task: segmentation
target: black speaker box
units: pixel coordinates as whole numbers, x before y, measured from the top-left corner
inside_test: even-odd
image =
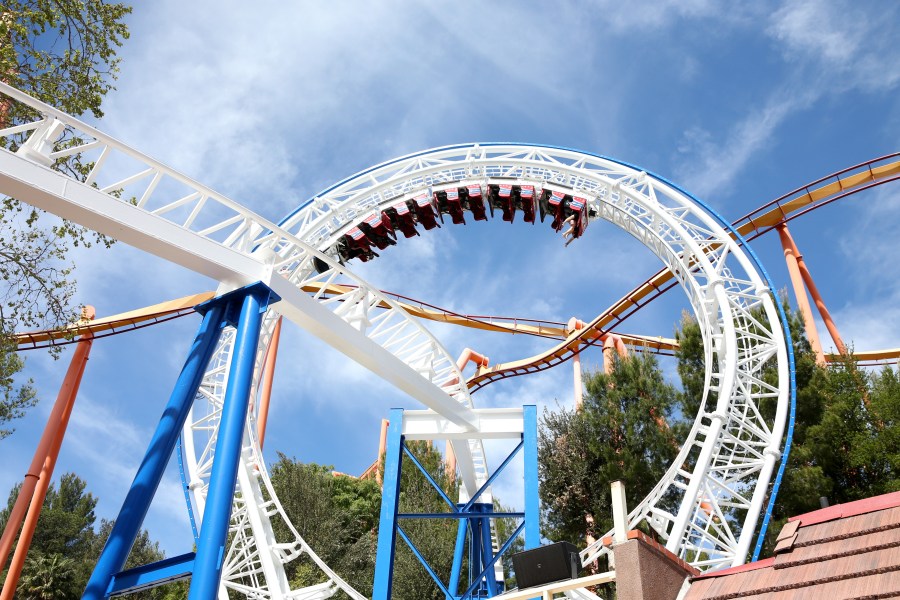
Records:
[[[558,542],[511,555],[519,589],[543,585],[553,582],[576,578],[580,569],[580,563],[577,548],[569,542]]]

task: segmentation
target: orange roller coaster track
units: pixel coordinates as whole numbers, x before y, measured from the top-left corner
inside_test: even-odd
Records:
[[[89,333],[93,334],[94,339],[118,334],[168,321],[194,313],[193,307],[213,297],[214,292],[204,292],[95,320],[81,320],[68,327],[30,332],[18,333],[14,335],[19,351],[78,342],[77,337]]]
[[[467,382],[471,390],[475,391],[497,380],[542,371],[569,360],[584,347],[597,344],[603,334],[610,332],[638,310],[676,285],[669,270],[663,269],[632,290],[580,330],[570,332],[562,322],[501,316],[465,315],[392,292],[384,292],[412,315],[429,320],[484,330],[562,340],[559,344],[536,356],[480,368]],[[847,168],[798,188],[741,217],[732,224],[747,242],[818,208],[865,190],[900,179],[900,153],[893,153]],[[68,328],[22,333],[15,335],[20,350],[73,343],[75,336],[90,332],[97,338],[126,332],[192,314],[192,307],[212,297],[214,292],[205,292],[96,320],[79,322]],[[676,339],[618,333],[630,347],[671,356],[678,347]],[[900,348],[853,353],[863,366],[897,363],[900,359]],[[327,284],[325,294],[341,295],[354,286]],[[315,294],[322,286],[305,286],[303,290]],[[836,361],[840,355],[826,354],[826,361]]]
[[[900,153],[892,153],[842,170],[798,188],[764,205],[734,222],[733,225],[746,241],[751,241],[785,223],[835,201],[900,178]],[[536,356],[480,369],[466,382],[473,392],[497,380],[538,372],[553,367],[574,357],[584,345],[595,345],[602,334],[610,332],[638,310],[676,285],[671,272],[664,268],[635,288],[589,323],[585,328],[572,333],[564,342]],[[900,356],[899,349],[856,354],[862,364],[878,364],[897,361]]]

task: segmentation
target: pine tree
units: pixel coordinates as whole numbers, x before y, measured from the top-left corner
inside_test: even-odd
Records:
[[[588,373],[585,380],[587,394],[581,410],[545,411],[541,420],[539,434],[539,466],[540,492],[543,508],[544,536],[555,541],[566,540],[582,546],[586,535],[597,537],[612,528],[610,485],[615,480],[625,481],[631,497],[642,498],[655,486],[676,455],[678,442],[671,426],[676,399],[676,388],[665,382],[655,357],[647,353],[618,360],[610,376],[600,372]]]

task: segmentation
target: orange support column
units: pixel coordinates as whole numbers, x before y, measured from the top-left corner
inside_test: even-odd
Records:
[[[457,360],[457,366],[461,373],[465,368],[469,362],[475,363],[477,369],[489,367],[489,358],[484,356],[469,348],[465,348]],[[455,453],[452,446],[452,443],[448,441],[446,445],[445,468],[445,472],[449,479],[454,479],[456,475],[456,469],[457,463]],[[449,385],[457,383],[454,378]],[[386,429],[382,429],[382,433],[386,436]]]
[[[815,325],[809,301],[800,271],[798,256],[799,253],[787,228],[786,224],[782,223],[777,227],[779,234],[797,305],[804,322],[804,327],[811,347],[816,356],[816,362],[821,365],[825,364],[824,354]]]
[[[574,406],[576,411],[580,410],[583,404],[583,384],[580,354],[580,345],[578,351],[574,354],[573,361],[573,370]],[[586,326],[584,322],[573,316],[568,322],[567,326],[567,330],[570,335],[574,332],[582,329]]]
[[[260,448],[264,445],[268,414],[278,350],[280,339],[280,335],[282,324],[282,317],[279,317],[274,329],[266,354],[264,363],[260,393],[259,408],[257,416],[257,430]]]
[[[797,254],[800,273],[813,300],[834,343],[836,348],[841,355],[847,355],[847,349],[825,304],[799,251]]]
[[[386,419],[381,419],[381,426],[378,453],[376,463],[376,480],[379,486],[383,484],[383,461],[386,449],[387,441],[387,433],[389,425],[389,421]],[[452,452],[452,447],[448,444],[449,452]],[[454,458],[454,471],[455,469],[455,456]],[[449,455],[448,457],[448,465],[449,463]]]
[[[0,595],[1,600],[12,600],[37,523],[60,449],[89,355],[94,335],[90,332],[81,337],[77,345],[56,401],[29,469],[25,476],[21,490],[0,541],[0,557],[5,565],[16,532],[24,516],[22,531]],[[93,319],[94,311],[92,307],[85,307],[85,319]]]
[[[580,357],[580,352],[576,352],[573,359],[574,381],[574,403],[576,411],[580,410],[583,404],[583,388],[582,373]]]
[[[614,359],[616,352],[621,359],[627,357],[627,350],[625,346],[624,341],[619,335],[613,334],[604,334],[603,341],[604,373],[610,375],[613,371],[615,362]]]
[[[786,224],[782,223],[778,229],[799,310],[803,316],[806,333],[811,346],[816,355],[817,364],[825,365],[825,357],[812,314],[806,290],[810,293],[839,353],[846,354],[847,350],[833,320],[791,235],[787,228]]]

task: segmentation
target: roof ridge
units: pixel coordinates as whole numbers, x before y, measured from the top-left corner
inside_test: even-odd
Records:
[[[788,518],[789,522],[800,520],[802,526],[806,526],[843,518],[894,508],[900,506],[900,491],[897,491],[873,497],[857,500],[831,506]]]

